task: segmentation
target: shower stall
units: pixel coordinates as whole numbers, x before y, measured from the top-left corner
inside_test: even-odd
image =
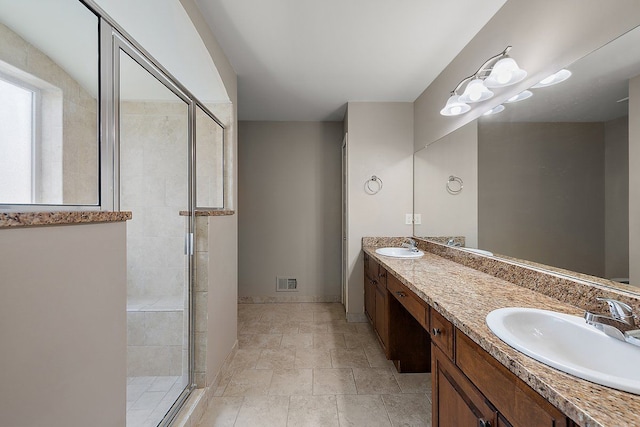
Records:
[[[146,68],[142,57],[123,46],[119,52],[119,98],[118,107],[119,141],[118,147],[119,171],[119,205],[121,210],[131,211],[134,215],[127,228],[127,369],[128,375],[127,398],[128,403],[127,422],[128,426],[158,425],[183,392],[190,386],[190,275],[191,252],[189,242],[191,234],[189,221],[190,193],[189,104],[152,68]]]

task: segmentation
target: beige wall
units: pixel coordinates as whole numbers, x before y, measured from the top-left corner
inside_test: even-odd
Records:
[[[640,168],[631,166],[640,164],[640,119],[640,79],[640,75],[630,80],[629,85],[629,263],[630,269],[629,273],[630,283],[640,287]]]
[[[604,2],[600,0],[564,0],[560,2],[551,0],[532,1],[528,0],[509,0],[476,36],[415,101],[415,147],[416,151],[478,117],[484,110],[476,108],[464,115],[456,117],[443,117],[439,113],[450,93],[462,79],[472,73],[488,58],[500,52],[508,45],[513,45],[511,56],[529,73],[526,79],[510,88],[500,92],[488,103],[496,105],[587,54],[625,32],[640,24],[637,0],[621,0],[614,2]]]
[[[420,214],[422,224],[414,226],[414,234],[421,237],[434,236],[464,236],[466,247],[478,247],[478,129],[477,120],[455,131],[415,153],[414,162],[414,209],[416,214]],[[446,185],[451,174],[462,179],[463,185],[462,192],[454,195],[447,192]],[[452,182],[450,187],[457,189],[458,183]]]
[[[498,253],[551,265],[598,276],[604,276],[604,123],[486,123],[480,122],[478,129],[478,181],[479,205],[478,209],[479,247]]]
[[[290,298],[307,301],[322,300],[339,300],[340,291],[341,211],[341,148],[343,135],[341,122],[240,122],[239,129],[239,270],[239,297],[254,297]],[[276,276],[297,278],[299,291],[295,292],[276,292]]]
[[[348,277],[347,302],[346,308],[348,319],[352,321],[365,321],[364,304],[362,237],[369,236],[412,236],[412,225],[405,225],[405,214],[413,212],[413,103],[401,103],[350,102],[348,106],[347,126],[348,132],[347,154],[348,158],[348,243],[347,259]],[[373,175],[380,177],[384,184],[383,188],[377,195],[370,195],[364,192],[364,184]]]
[[[629,274],[629,120],[627,116],[605,123],[605,221],[605,277],[612,278],[628,278]]]
[[[3,342],[0,359],[0,426],[21,426],[82,427],[89,426],[120,427],[125,425],[126,354],[126,267],[125,222],[89,225],[59,226],[0,230],[0,263],[2,296],[0,300],[0,336]]]
[[[227,357],[232,350],[237,340],[238,263],[238,215],[237,211],[238,189],[238,166],[237,155],[238,151],[237,134],[237,110],[234,104],[209,105],[211,110],[225,125],[226,184],[225,201],[227,208],[236,210],[235,215],[208,218],[208,243],[209,261],[208,274],[209,278],[207,299],[208,309],[207,342],[207,385],[212,384]],[[229,92],[230,98],[235,99],[235,92]],[[223,81],[227,82],[223,74]]]

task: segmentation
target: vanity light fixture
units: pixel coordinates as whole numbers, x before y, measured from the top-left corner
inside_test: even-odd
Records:
[[[467,104],[459,100],[460,97],[458,95],[452,94],[448,100],[444,108],[440,111],[441,115],[448,116],[452,116],[459,115],[465,113],[469,111],[471,107]]]
[[[474,74],[463,79],[451,93],[449,98],[445,106],[440,112],[443,116],[454,116],[467,113],[471,108],[470,104],[484,101],[493,97],[495,93],[488,88],[497,88],[509,86],[522,81],[526,76],[528,72],[519,68],[515,60],[507,55],[511,48],[509,45],[504,51],[488,59]],[[466,83],[466,87],[460,96],[459,92]]]
[[[569,70],[563,69],[549,76],[538,83],[532,86],[532,88],[541,88],[551,86],[562,82],[568,79],[573,74]]]
[[[499,113],[505,110],[505,109],[504,105],[500,104],[488,111],[483,114],[483,116],[487,116]]]
[[[464,92],[460,97],[460,101],[467,103],[474,103],[483,101],[489,99],[494,96],[494,93],[486,87],[483,80],[478,77],[467,84],[466,88]]]
[[[531,91],[527,90],[524,91],[512,97],[505,101],[503,102],[508,103],[512,103],[521,101],[529,98],[534,95]]]
[[[527,72],[519,67],[514,59],[509,57],[506,57],[499,60],[493,67],[490,74],[485,81],[485,85],[490,88],[505,87],[520,82],[527,76]]]

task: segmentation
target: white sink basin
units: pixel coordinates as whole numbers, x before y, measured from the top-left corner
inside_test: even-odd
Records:
[[[494,334],[510,346],[543,363],[567,373],[592,382],[636,394],[640,394],[640,348],[608,336],[591,326],[586,324],[583,318],[550,311],[527,308],[503,308],[490,312],[486,319],[487,324]]]
[[[388,247],[384,248],[378,248],[375,252],[380,255],[391,257],[402,258],[418,258],[424,255],[423,251],[414,252],[407,248],[399,247]]]

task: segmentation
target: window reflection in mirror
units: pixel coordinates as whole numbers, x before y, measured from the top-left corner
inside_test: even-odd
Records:
[[[224,179],[224,161],[223,128],[199,107],[196,107],[196,114],[196,204],[198,208],[217,208],[219,209],[224,207]]]
[[[99,203],[98,180],[99,174],[98,157],[98,18],[77,0],[61,0],[53,2],[0,0],[0,204],[95,205]]]

